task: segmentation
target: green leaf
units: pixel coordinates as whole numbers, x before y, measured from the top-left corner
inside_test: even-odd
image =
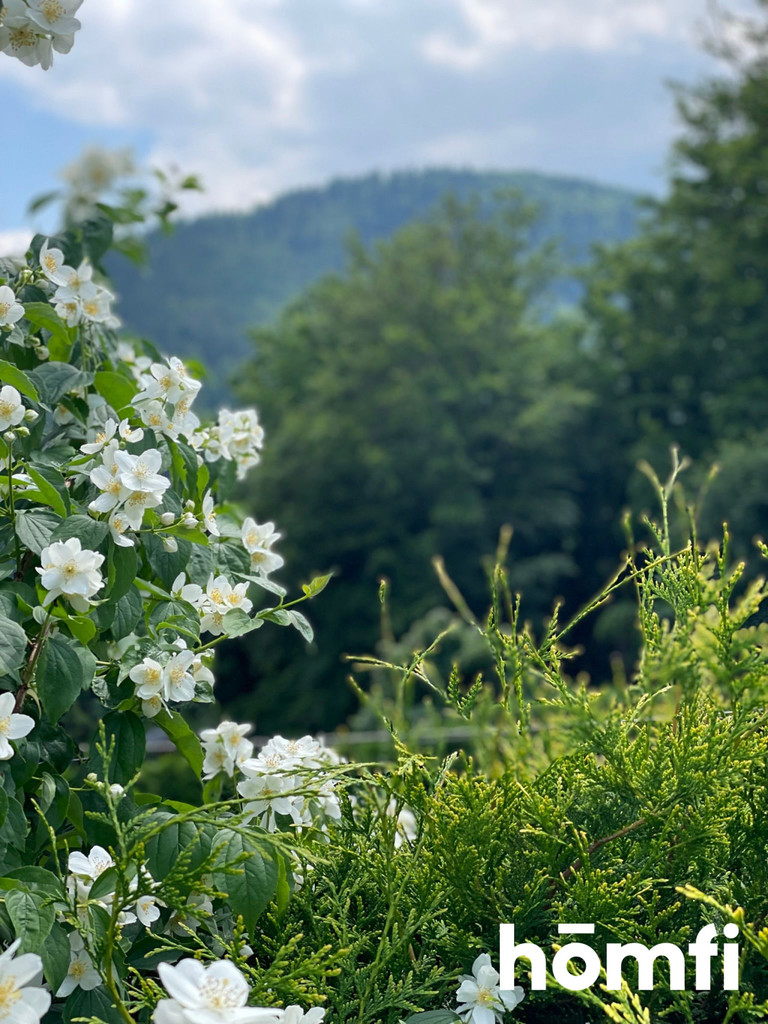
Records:
[[[173,599],[168,601],[161,602],[154,606],[149,617],[150,624],[155,630],[163,628],[163,624],[182,630],[186,630],[195,637],[199,637],[200,631],[200,615],[191,604],[180,600]]]
[[[179,573],[184,570],[189,560],[191,546],[190,541],[178,539],[178,550],[174,552],[165,552],[160,536],[148,534],[144,537],[144,546],[150,566],[153,572],[169,590]]]
[[[70,953],[71,949],[67,934],[59,924],[54,923],[39,952],[43,962],[43,968],[46,981],[54,993],[58,990],[68,973],[71,958]]]
[[[137,386],[134,379],[113,371],[100,371],[95,374],[94,381],[95,389],[108,403],[118,413],[131,405],[133,398],[137,392]]]
[[[107,523],[98,521],[86,515],[73,515],[65,519],[52,533],[51,540],[56,541],[64,541],[76,536],[81,542],[82,547],[92,550],[97,550],[107,536],[109,531]]]
[[[91,384],[93,380],[93,373],[81,371],[69,363],[56,361],[43,364],[30,371],[29,375],[38,390],[41,401],[52,407],[68,392]]]
[[[105,1024],[124,1024],[123,1019],[118,1009],[114,1005],[105,988],[99,987],[86,991],[79,987],[73,991],[64,1004],[62,1012],[63,1024],[72,1024],[76,1021],[84,1019],[101,1021]]]
[[[71,341],[68,327],[55,311],[53,307],[47,302],[30,302],[24,304],[25,317],[32,325],[46,329],[54,336],[67,343]]]
[[[85,673],[81,659],[73,643],[60,636],[53,636],[48,639],[41,654],[36,671],[37,691],[43,706],[51,722],[57,722],[73,704],[82,690]]]
[[[60,881],[51,871],[35,865],[26,865],[9,871],[5,878],[0,880],[0,888],[8,889],[15,888],[24,888],[42,895],[52,895],[58,898],[64,898],[64,891]]]
[[[82,234],[82,240],[83,248],[93,264],[98,265],[101,259],[111,247],[113,239],[113,225],[111,219],[102,214],[90,218],[80,223],[79,227]]]
[[[67,516],[71,506],[62,475],[54,470],[49,468],[44,471],[39,467],[28,464],[27,471],[37,487],[44,502],[63,518]],[[55,485],[52,481],[53,477],[59,482],[60,486]]]
[[[27,637],[25,632],[19,624],[8,618],[0,615],[0,675],[7,675],[20,668],[25,661],[27,642]]]
[[[107,782],[125,785],[132,779],[143,763],[146,750],[146,738],[143,720],[131,711],[111,711],[104,717],[103,722],[106,738],[106,750],[112,749]],[[89,762],[89,770],[94,772],[101,778],[105,777],[104,764],[93,740],[91,747],[92,752]]]
[[[50,542],[52,534],[62,521],[61,517],[52,512],[40,509],[42,510],[23,510],[16,513],[16,532],[20,541],[35,554],[40,555],[42,551]]]
[[[82,645],[87,645],[95,636],[97,627],[95,622],[91,619],[84,615],[65,615],[61,621],[64,621],[71,633]]]
[[[229,611],[223,616],[222,625],[225,633],[232,638],[244,635],[258,628],[263,624],[263,620],[257,617],[253,618],[249,617],[242,609],[234,608]]]
[[[288,609],[287,614],[291,623],[308,643],[312,643],[314,636],[313,627],[302,613],[293,609]]]
[[[153,723],[160,727],[173,742],[198,778],[202,773],[204,754],[198,737],[190,728],[183,717],[176,712],[170,712],[163,710],[152,719]]]
[[[108,558],[108,583],[106,595],[111,601],[116,601],[123,597],[132,588],[138,567],[138,557],[135,547],[117,546],[111,541]]]
[[[273,855],[239,833],[224,828],[214,836],[213,846],[218,849],[213,871],[214,885],[228,894],[230,904],[236,914],[242,915],[246,926],[250,931],[254,928],[260,915],[268,905],[276,891],[278,879],[278,865]],[[232,871],[225,870],[224,866],[240,858],[245,857]]]
[[[21,889],[15,889],[8,892],[5,898],[6,906],[17,936],[21,938],[20,953],[37,951],[51,930],[55,917],[53,904],[46,902],[47,898]]]
[[[113,866],[108,868],[101,873],[93,884],[89,892],[89,899],[100,899],[115,892],[119,881],[120,876],[117,868]]]
[[[35,402],[39,401],[38,393],[33,383],[27,375],[13,364],[5,360],[0,360],[0,381],[14,387],[21,393]]]
[[[331,573],[316,577],[308,584],[302,585],[302,590],[305,596],[310,599],[323,591],[331,579],[334,574]]]
[[[141,596],[136,588],[132,587],[127,593],[120,598],[115,607],[115,613],[112,621],[111,628],[113,639],[119,640],[127,636],[133,631],[143,612],[143,602]]]
[[[185,852],[188,858],[186,867],[193,872],[210,855],[211,845],[211,837],[210,832],[189,821],[179,820],[177,816],[161,810],[151,818],[152,822],[165,822],[163,829],[149,839],[146,844],[147,865],[152,876],[157,879],[163,879],[172,871],[181,853]]]

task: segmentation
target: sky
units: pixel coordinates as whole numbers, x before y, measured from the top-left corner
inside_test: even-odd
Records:
[[[667,148],[677,129],[667,81],[691,82],[714,69],[699,45],[710,26],[709,0],[207,0],[85,0],[78,14],[83,26],[69,55],[57,55],[53,69],[28,68],[0,53],[0,94],[5,144],[0,162],[0,245],[23,236],[31,225],[25,207],[32,196],[56,187],[58,170],[88,144],[131,146],[142,160],[200,174],[207,191],[191,200],[186,212],[245,209],[290,189],[377,170],[446,166],[534,170],[590,178],[642,191],[661,191]],[[749,0],[730,0],[732,11]]]

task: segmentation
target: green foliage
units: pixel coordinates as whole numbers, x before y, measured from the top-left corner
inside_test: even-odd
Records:
[[[531,214],[512,197],[489,222],[477,204],[446,203],[430,220],[409,226],[371,253],[356,248],[345,275],[326,279],[285,312],[276,326],[256,332],[254,358],[241,376],[240,392],[259,405],[271,439],[259,470],[258,486],[248,490],[248,501],[262,517],[279,504],[289,565],[300,551],[307,565],[333,567],[337,576],[317,606],[316,623],[324,639],[321,652],[307,656],[265,640],[249,664],[255,676],[269,676],[273,690],[262,687],[254,705],[261,721],[329,726],[345,711],[339,699],[324,713],[315,697],[327,678],[339,678],[340,653],[370,649],[378,632],[370,585],[381,575],[391,580],[398,606],[413,616],[426,611],[440,599],[429,567],[433,554],[440,552],[474,597],[485,590],[480,559],[493,553],[505,522],[514,522],[519,586],[535,583],[540,596],[577,569],[561,538],[574,536],[580,522],[574,448],[589,395],[577,382],[578,354],[568,324],[542,326],[529,312],[550,270],[547,253],[525,256]],[[294,694],[289,719],[280,694],[286,685]]]
[[[640,1024],[654,1019],[678,1023],[763,1019],[768,1013],[768,940],[763,926],[767,889],[768,631],[756,619],[768,595],[765,581],[743,586],[741,565],[729,562],[728,541],[701,551],[693,543],[669,554],[669,533],[659,524],[657,550],[638,546],[614,584],[594,599],[593,612],[615,588],[637,589],[642,653],[632,679],[602,691],[587,689],[567,675],[566,639],[577,623],[551,623],[540,638],[516,620],[503,569],[494,573],[494,611],[486,625],[473,626],[498,664],[495,682],[486,685],[473,714],[477,758],[452,754],[447,760],[408,753],[410,726],[407,716],[397,737],[400,764],[391,775],[375,774],[354,786],[356,802],[330,830],[328,850],[315,866],[310,889],[298,889],[283,916],[264,926],[275,939],[301,929],[307,950],[335,942],[348,948],[338,978],[323,988],[333,1020],[395,1022],[409,1013],[453,1006],[457,978],[481,951],[497,951],[499,922],[515,922],[517,933],[551,951],[558,947],[557,925],[564,920],[596,923],[592,945],[603,955],[606,942],[674,943],[684,949],[704,923],[736,921],[745,935],[739,992],[723,992],[717,966],[711,991],[695,991],[690,963],[686,992],[670,992],[662,969],[652,992],[632,993],[637,980],[629,972],[625,991],[561,992],[555,984],[543,993],[528,993],[514,1017],[527,1023],[559,1019],[569,1024],[605,1019]],[[397,670],[400,688],[425,687],[450,722],[455,693],[471,684],[456,671],[445,685],[432,666],[440,642]],[[501,757],[481,742],[487,716],[487,704],[506,719],[506,749]],[[404,807],[414,815],[406,832],[397,816]],[[394,708],[385,703],[379,710],[391,724]]]
[[[286,304],[327,273],[343,268],[348,239],[352,234],[367,245],[386,238],[411,221],[423,218],[449,192],[463,200],[478,196],[486,207],[493,207],[493,196],[499,189],[517,189],[541,210],[541,217],[531,229],[530,242],[534,246],[549,238],[562,241],[564,258],[571,264],[585,260],[593,242],[627,239],[635,230],[636,200],[631,193],[589,182],[530,173],[482,173],[452,169],[370,176],[291,193],[248,214],[212,215],[178,227],[171,237],[155,232],[148,240],[150,274],[135,271],[121,260],[108,263],[121,298],[120,311],[130,329],[154,339],[164,348],[200,360],[209,368],[208,394],[219,403],[229,399],[237,365],[250,354],[246,333],[255,325],[270,324]],[[571,277],[563,275],[550,295],[554,304],[575,300],[579,289]]]

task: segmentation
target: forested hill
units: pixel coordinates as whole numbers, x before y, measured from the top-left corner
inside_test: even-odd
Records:
[[[229,380],[248,351],[247,328],[270,321],[282,306],[320,276],[342,267],[349,235],[357,234],[365,244],[388,236],[407,222],[425,215],[447,192],[462,198],[477,195],[488,202],[498,189],[516,188],[541,211],[531,242],[553,237],[560,239],[564,256],[573,263],[583,260],[594,242],[625,239],[635,231],[637,197],[628,192],[586,181],[527,172],[490,173],[456,170],[428,170],[340,180],[323,187],[292,192],[246,214],[214,215],[180,224],[171,236],[156,234],[150,238],[150,264],[147,272],[138,271],[121,258],[111,264],[120,299],[119,312],[128,327],[153,339],[162,350],[202,360],[210,371],[208,399],[227,400]],[[566,299],[575,295],[574,282],[560,281],[556,296]]]

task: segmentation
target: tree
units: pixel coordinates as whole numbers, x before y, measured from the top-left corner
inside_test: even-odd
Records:
[[[337,573],[314,613],[322,652],[301,660],[296,649],[265,659],[262,644],[248,669],[270,680],[247,699],[262,723],[271,721],[285,686],[295,695],[291,711],[297,722],[325,727],[337,723],[349,706],[339,695],[344,674],[341,653],[370,651],[378,636],[377,580],[391,579],[396,629],[444,600],[429,562],[438,553],[469,598],[484,602],[483,558],[494,553],[503,524],[513,524],[514,582],[535,600],[576,573],[574,553],[581,515],[573,451],[589,393],[575,382],[578,355],[572,330],[564,323],[543,324],[535,309],[536,297],[551,271],[548,253],[524,256],[532,213],[509,197],[489,216],[477,204],[448,201],[429,219],[409,226],[370,252],[353,245],[345,274],[327,278],[287,309],[274,327],[255,332],[253,358],[240,377],[239,396],[258,405],[270,442],[248,502],[266,515],[279,502],[287,561]],[[335,696],[327,707],[317,698],[328,690]]]
[[[768,390],[768,58],[768,30],[762,18],[749,23],[727,22],[715,52],[731,64],[730,73],[678,94],[678,109],[685,130],[673,150],[668,196],[650,206],[640,237],[620,246],[603,249],[589,272],[585,307],[592,333],[591,355],[602,400],[594,404],[593,435],[612,441],[604,452],[615,487],[609,506],[626,495],[634,461],[640,456],[658,464],[673,441],[697,461],[700,480],[714,460],[737,460],[751,482],[763,472],[759,455]],[[723,505],[721,487],[714,482],[711,509]],[[637,502],[639,490],[632,484],[628,495]]]

